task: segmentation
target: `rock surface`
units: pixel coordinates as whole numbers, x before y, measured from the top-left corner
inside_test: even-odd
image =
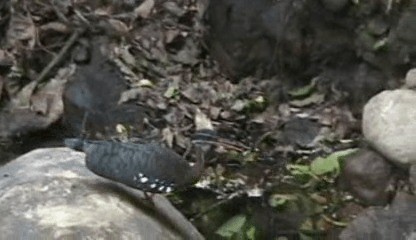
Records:
[[[376,149],[390,160],[400,165],[416,164],[416,158],[416,92],[412,90],[404,89],[389,91],[385,91],[375,96],[365,105],[363,114],[362,127],[363,133],[368,142]]]
[[[383,205],[387,204],[389,196],[388,187],[392,180],[392,168],[390,163],[377,153],[369,149],[362,149],[357,152],[346,157],[341,177],[342,182],[352,194],[366,204],[373,205]]]
[[[41,149],[35,150],[11,162],[0,169],[0,187],[1,191],[0,202],[0,211],[2,215],[0,222],[1,239],[182,239],[179,234],[164,221],[152,215],[152,211],[141,205],[134,192],[94,175],[84,167],[84,155],[65,148],[56,148],[54,149]]]
[[[409,88],[416,88],[416,68],[412,68],[414,69],[409,70],[406,75],[405,80],[405,86]]]
[[[370,208],[366,211],[358,216],[340,235],[341,240],[373,239],[382,240],[392,240],[390,239],[400,240],[415,239],[416,235],[416,200],[414,196],[408,195],[403,193],[399,193],[394,200],[391,206],[386,209],[379,207]]]

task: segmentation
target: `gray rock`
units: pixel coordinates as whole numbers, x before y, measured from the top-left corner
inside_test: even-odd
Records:
[[[388,188],[392,180],[392,168],[389,162],[377,153],[369,149],[362,149],[348,156],[345,159],[341,177],[342,182],[353,195],[368,205],[383,205],[387,204],[389,196]]]
[[[414,69],[409,70],[406,75],[405,80],[405,86],[409,88],[416,88],[416,68],[412,68]]]
[[[369,143],[386,157],[390,160],[401,166],[405,166],[409,164],[416,164],[416,92],[412,90],[404,89],[389,91],[385,91],[375,96],[365,105],[363,115],[362,126],[363,134]]]
[[[389,240],[393,239],[398,240],[404,240],[415,239],[416,233],[416,214],[414,214],[416,210],[416,197],[403,193],[398,193],[392,204],[388,208],[376,207],[371,207],[361,214],[344,229],[340,235],[339,239],[344,240]]]
[[[409,170],[409,181],[411,186],[413,190],[413,193],[416,193],[416,165],[412,165]]]
[[[84,154],[64,148],[57,148],[53,149],[38,149],[18,158],[0,169],[0,211],[2,215],[0,222],[1,239],[182,239],[178,233],[164,221],[155,216],[154,212],[144,209],[135,192],[99,177],[88,171],[84,165]]]

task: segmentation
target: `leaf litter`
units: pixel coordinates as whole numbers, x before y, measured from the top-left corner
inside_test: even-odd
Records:
[[[118,103],[134,102],[149,109],[152,114],[145,120],[146,126],[138,136],[158,136],[164,143],[182,153],[187,150],[190,137],[195,130],[215,129],[224,140],[209,155],[207,170],[197,187],[215,194],[217,199],[253,198],[258,199],[273,194],[268,205],[278,208],[303,198],[309,199],[306,205],[326,206],[335,193],[322,189],[322,184],[327,188],[331,187],[327,180],[335,177],[339,171],[339,161],[331,155],[324,157],[339,148],[343,139],[354,138],[353,119],[348,108],[341,106],[324,91],[317,89],[315,79],[309,85],[290,91],[288,101],[278,102],[269,94],[269,87],[261,83],[271,80],[251,77],[236,81],[223,76],[215,62],[208,56],[204,41],[202,17],[207,6],[199,1],[186,0],[180,1],[162,1],[146,0],[132,8],[130,1],[100,3],[95,1],[63,1],[52,4],[47,0],[33,1],[17,0],[9,8],[10,17],[6,36],[0,39],[7,44],[0,48],[0,66],[9,70],[0,74],[0,99],[3,105],[0,115],[0,138],[7,138],[45,129],[61,119],[63,112],[62,94],[64,86],[77,67],[71,57],[73,45],[79,45],[85,31],[98,32],[107,36],[107,56],[118,68],[130,88],[121,94]],[[314,145],[304,144],[295,144],[280,137],[285,131],[284,125],[300,117],[319,123],[319,128],[328,130],[330,134],[322,135]],[[236,215],[217,230],[218,235],[229,236],[235,234],[241,229],[245,229],[247,236],[254,236],[255,229],[247,220],[245,215]],[[291,191],[281,193],[280,187],[288,183],[299,189],[308,186],[301,197]],[[324,204],[309,203],[318,196],[326,195]],[[311,138],[305,135],[307,131],[294,129],[301,138]],[[299,175],[304,179],[297,183]]]

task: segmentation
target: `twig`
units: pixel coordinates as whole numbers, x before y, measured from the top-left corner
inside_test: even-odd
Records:
[[[217,146],[220,146],[237,151],[238,152],[243,152],[250,149],[246,146],[239,146],[233,143],[229,142],[225,142],[214,140],[193,140],[192,142],[195,144],[202,143],[209,144]]]
[[[50,72],[53,68],[61,62],[65,55],[71,47],[79,37],[86,30],[84,29],[78,29],[73,32],[73,33],[69,39],[68,39],[63,47],[60,51],[48,65],[44,68],[35,81],[37,83],[42,82]]]
[[[70,48],[85,30],[86,29],[77,29],[71,36],[67,41],[61,50],[53,59],[42,71],[35,80],[32,81],[23,88],[18,94],[19,94],[15,101],[11,101],[11,106],[27,107],[30,106],[30,98],[40,82],[42,82],[51,71],[55,67],[60,63]]]

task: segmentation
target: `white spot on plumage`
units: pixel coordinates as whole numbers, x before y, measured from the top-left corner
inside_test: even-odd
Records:
[[[167,187],[165,191],[168,193],[172,191],[172,188],[171,187]]]
[[[149,180],[147,177],[142,177],[141,179],[140,177],[140,182],[145,183]]]
[[[143,174],[139,172],[138,177],[141,178],[143,177]]]
[[[154,183],[149,186],[152,188],[152,189],[157,187],[158,186]]]
[[[159,191],[163,191],[165,187],[164,186],[160,186],[158,189]]]

